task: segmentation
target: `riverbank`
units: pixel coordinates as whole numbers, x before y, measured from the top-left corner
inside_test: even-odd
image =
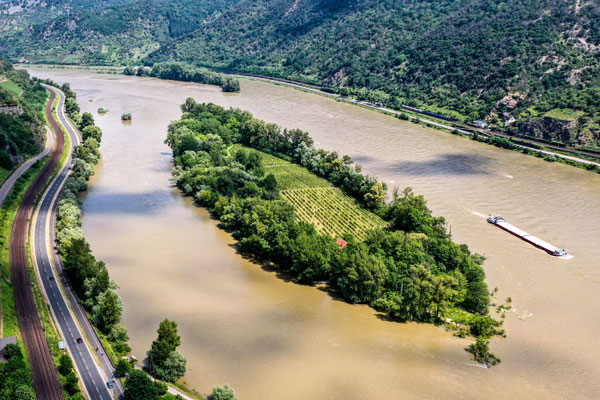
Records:
[[[546,143],[529,138],[514,137],[486,130],[473,128],[465,129],[463,125],[446,122],[435,122],[425,115],[406,110],[399,111],[359,100],[324,91],[317,85],[312,86],[287,80],[260,76],[253,74],[245,74],[237,72],[225,72],[216,70],[216,72],[232,76],[258,80],[284,86],[330,98],[366,109],[375,111],[398,118],[407,120],[417,124],[423,124],[434,129],[441,130],[492,145],[542,158],[550,162],[558,161],[582,169],[594,171],[600,175],[600,162],[595,158],[589,158],[575,149],[568,148],[563,151],[548,147]],[[46,65],[29,65],[29,67],[38,67],[62,69],[74,69],[89,70],[100,73],[123,74],[123,67],[94,66]],[[495,144],[494,136],[502,137],[512,143],[511,148]],[[578,157],[563,153],[576,153]],[[529,145],[523,143],[529,141]]]
[[[593,170],[600,175],[600,162],[588,159],[566,155],[560,152],[550,151],[544,142],[535,142],[532,138],[511,137],[491,131],[472,128],[464,129],[463,125],[456,125],[448,122],[442,123],[428,119],[427,116],[406,110],[399,111],[362,101],[323,91],[317,87],[312,87],[289,81],[247,74],[231,73],[235,76],[244,77],[251,79],[256,79],[301,90],[358,106],[419,124],[424,124],[430,127],[466,137],[498,147],[507,148],[511,150],[516,150],[524,154],[531,154],[539,157],[550,156],[556,159],[544,158],[548,161],[559,161],[569,165],[588,170]],[[512,148],[495,145],[494,136],[502,137],[512,143]],[[530,146],[518,142],[529,141]],[[568,151],[577,153],[576,149],[567,149]]]

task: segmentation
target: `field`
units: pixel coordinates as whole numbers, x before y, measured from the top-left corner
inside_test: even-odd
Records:
[[[0,87],[5,90],[11,94],[15,96],[19,96],[22,91],[22,90],[18,85],[13,82],[9,80],[6,80],[0,83]]]
[[[314,225],[319,232],[338,238],[349,232],[358,240],[364,240],[367,231],[378,227],[382,227],[387,224],[376,215],[365,209],[353,198],[345,194],[338,188],[333,186],[330,182],[313,174],[306,169],[298,165],[259,151],[262,156],[263,165],[266,174],[272,173],[276,178],[281,195],[293,205],[299,218]]]

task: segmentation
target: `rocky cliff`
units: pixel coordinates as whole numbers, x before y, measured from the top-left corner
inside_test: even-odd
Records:
[[[548,117],[544,117],[540,119],[524,122],[519,125],[518,135],[523,136],[528,136],[549,141],[561,142],[571,146],[581,147],[582,146],[591,146],[600,144],[600,129],[596,129],[585,126],[578,120],[572,121],[566,121]]]

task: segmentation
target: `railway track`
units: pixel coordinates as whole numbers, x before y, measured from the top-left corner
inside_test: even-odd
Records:
[[[29,225],[37,199],[59,162],[65,144],[63,135],[59,125],[52,115],[52,105],[56,96],[52,91],[46,110],[46,115],[56,136],[56,145],[50,154],[51,158],[28,190],[17,212],[12,228],[10,246],[10,263],[15,304],[23,340],[27,349],[34,389],[38,399],[51,400],[60,400],[64,399],[57,372],[33,296],[32,283],[28,268],[27,248]]]

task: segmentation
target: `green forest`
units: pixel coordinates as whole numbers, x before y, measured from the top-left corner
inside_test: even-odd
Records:
[[[199,104],[189,98],[182,106],[183,118],[170,124],[166,143],[172,148],[175,159],[173,174],[177,186],[186,194],[194,197],[197,203],[208,208],[220,221],[221,226],[232,233],[237,240],[241,251],[267,263],[272,263],[301,283],[328,282],[329,288],[348,302],[368,304],[396,320],[441,323],[450,315],[462,329],[462,334],[471,334],[478,337],[478,346],[471,349],[478,361],[493,365],[499,360],[488,351],[488,341],[491,336],[504,333],[499,328],[501,324],[488,315],[490,297],[482,265],[484,257],[470,252],[467,246],[454,243],[446,230],[444,218],[433,216],[422,196],[414,194],[410,188],[394,195],[390,204],[386,203],[386,186],[372,177],[363,174],[360,167],[348,157],[316,148],[309,134],[297,129],[290,130],[256,119],[248,112],[237,109],[227,110],[215,104]],[[238,143],[300,165],[315,175],[328,181],[356,200],[363,208],[377,214],[387,223],[387,227],[371,229],[360,240],[347,231],[342,237],[348,244],[341,250],[336,237],[321,233],[311,224],[298,217],[292,204],[281,195],[282,183],[266,167],[263,156],[258,152],[245,150]]]
[[[6,173],[19,163],[40,151],[40,146],[43,142],[43,110],[48,95],[45,89],[36,81],[31,79],[26,71],[14,69],[11,63],[6,59],[0,57],[0,107],[17,106],[13,111],[9,110],[0,112],[0,183]]]
[[[391,106],[400,103],[419,107],[465,121],[485,119],[503,129],[508,114],[518,120],[506,132],[517,135],[528,135],[581,147],[598,148],[600,137],[600,5],[596,2],[575,2],[568,0],[509,0],[501,2],[489,0],[398,0],[368,1],[298,0],[145,1],[112,0],[86,7],[83,0],[73,7],[65,0],[56,0],[52,6],[37,5],[28,11],[0,16],[0,31],[6,39],[0,45],[0,52],[16,60],[22,57],[35,62],[78,63],[101,65],[152,65],[157,62],[176,61],[217,70],[260,74],[322,85],[331,90]],[[568,119],[552,118],[561,109]]]

